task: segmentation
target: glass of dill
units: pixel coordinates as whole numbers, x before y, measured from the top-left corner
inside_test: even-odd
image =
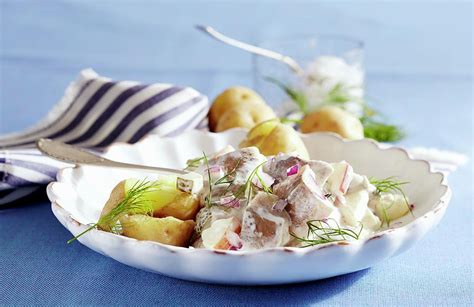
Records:
[[[363,112],[359,109],[360,104],[350,101],[362,99],[364,94],[364,72],[363,61],[364,47],[362,42],[356,39],[348,37],[323,35],[319,36],[284,39],[263,42],[258,45],[294,58],[306,72],[305,76],[297,76],[287,67],[281,63],[264,57],[254,56],[253,60],[254,82],[254,87],[265,99],[271,105],[277,109],[282,116],[301,108],[301,102],[290,93],[304,94],[305,104],[306,111],[311,111],[320,105],[334,101],[356,113]]]

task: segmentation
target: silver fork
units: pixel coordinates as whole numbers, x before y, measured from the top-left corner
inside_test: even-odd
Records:
[[[113,161],[92,153],[81,148],[61,142],[43,138],[37,141],[36,145],[40,152],[50,157],[63,162],[78,164],[84,164],[108,167],[125,168],[129,169],[153,171],[154,172],[176,174],[184,174],[188,173],[187,171],[169,168],[157,167]]]

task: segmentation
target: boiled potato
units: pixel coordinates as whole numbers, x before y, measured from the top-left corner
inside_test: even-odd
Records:
[[[364,139],[364,129],[359,119],[350,113],[338,107],[332,106],[325,106],[316,111],[309,114],[304,117],[300,128],[301,132],[305,133],[316,132],[333,132],[338,134],[342,137],[351,140]]]
[[[266,104],[262,97],[255,92],[248,88],[239,86],[235,86],[227,89],[216,97],[209,112],[209,126],[212,132],[214,131],[217,125],[219,118],[228,110],[238,107],[243,109],[247,109],[252,106],[259,105],[264,105]]]
[[[253,146],[258,147],[261,153],[267,156],[275,155],[279,153],[298,153],[303,159],[309,159],[309,154],[302,140],[296,131],[291,127],[281,123],[278,119],[274,119],[259,124],[249,131],[245,140],[242,141],[239,146],[241,148]]]
[[[153,214],[156,217],[166,217],[171,216],[182,220],[186,220],[195,219],[197,213],[200,207],[199,198],[195,195],[190,194],[182,192],[175,197],[172,202],[159,209],[154,211]]]
[[[124,199],[126,194],[125,185],[126,180],[123,180],[116,185],[112,191],[107,201],[102,210],[100,217],[106,216],[112,210]],[[98,226],[102,229],[106,231],[111,231],[111,227],[114,226],[104,223],[100,223],[100,219],[99,222]]]
[[[209,112],[209,127],[211,131],[218,132],[226,130],[235,127],[252,128],[254,125],[266,120],[276,117],[275,113],[273,111],[257,93],[250,89],[244,87],[236,86],[228,89],[223,92],[215,99]]]
[[[269,120],[268,120],[259,124],[249,131],[246,137],[246,141],[249,145],[245,147],[251,146],[255,146],[258,147],[262,144],[265,139],[275,128],[279,123],[280,125],[280,120],[277,118]]]
[[[123,235],[140,240],[145,240],[159,242],[165,244],[177,246],[188,246],[189,241],[194,229],[195,225],[194,221],[190,220],[183,221],[172,217],[156,218],[145,215],[126,215],[120,219],[123,231]]]
[[[401,194],[383,193],[374,199],[375,203],[375,212],[378,217],[384,222],[388,224],[392,221],[397,219],[407,214],[410,210],[409,205],[405,199]]]
[[[159,180],[155,181],[156,187],[144,193],[140,196],[139,200],[143,202],[149,202],[153,209],[153,215],[161,217],[170,216],[183,219],[194,219],[200,206],[196,196],[181,191],[176,188],[176,177],[170,176],[162,176]],[[109,213],[125,198],[127,194],[140,180],[132,178],[118,183],[112,191],[109,198],[104,207],[101,213],[101,218]],[[109,232],[116,222],[111,220],[112,224],[108,225],[104,223],[99,223],[99,227]]]
[[[223,114],[218,120],[217,124],[215,128],[215,132],[221,132],[229,129],[238,127],[251,129],[257,124],[263,121],[265,121],[276,117],[275,113],[269,106],[265,105],[256,105],[254,106],[245,107],[243,106],[237,106],[226,111]]]

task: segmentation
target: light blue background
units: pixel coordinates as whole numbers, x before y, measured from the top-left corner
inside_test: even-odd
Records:
[[[193,86],[211,98],[226,87],[236,84],[252,86],[251,56],[211,40],[192,29],[195,23],[209,24],[230,35],[252,42],[295,35],[324,33],[354,36],[365,41],[368,92],[383,102],[377,107],[406,128],[409,136],[402,145],[438,146],[472,155],[472,67],[473,44],[472,22],[473,6],[471,1],[378,2],[374,1],[328,2],[300,1],[0,1],[1,36],[0,73],[0,133],[15,131],[35,123],[58,101],[68,83],[74,79],[82,68],[92,67],[101,74],[117,79],[134,79],[146,82],[167,82]],[[404,254],[365,271],[323,281],[290,286],[253,288],[213,286],[180,281],[129,268],[97,254],[78,244],[65,246],[69,235],[53,217],[46,201],[31,201],[24,206],[0,211],[0,303],[27,303],[144,304],[155,303],[206,304],[313,304],[321,302],[330,305],[471,305],[473,292],[472,163],[450,176],[454,197],[442,223],[418,245]]]

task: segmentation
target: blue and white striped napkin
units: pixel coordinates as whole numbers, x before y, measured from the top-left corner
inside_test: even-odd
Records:
[[[150,133],[166,136],[172,136],[198,127],[206,116],[209,106],[207,97],[188,87],[180,87],[168,84],[152,84],[146,85],[131,81],[116,81],[100,76],[91,69],[81,71],[79,78],[68,87],[63,98],[41,122],[27,131],[0,136],[0,205],[9,203],[32,193],[45,184],[55,179],[57,170],[67,164],[42,156],[34,147],[35,141],[43,136],[79,146],[99,149],[117,141],[134,143]]]

